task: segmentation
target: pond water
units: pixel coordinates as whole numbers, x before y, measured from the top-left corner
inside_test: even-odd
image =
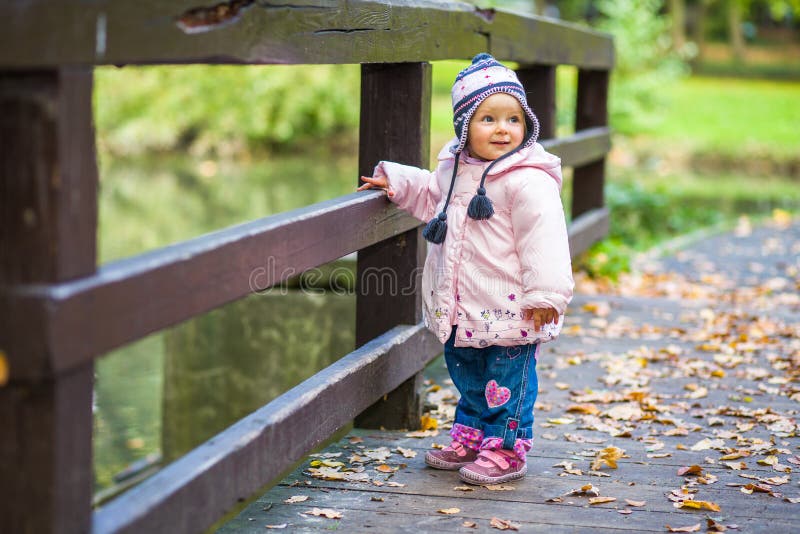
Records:
[[[293,289],[253,295],[116,350],[97,360],[94,403],[95,490],[99,501],[112,494],[141,472],[168,463],[354,349],[355,296],[351,291],[328,292],[319,287],[312,292]],[[356,182],[356,161],[353,156],[336,158],[325,154],[304,154],[242,164],[187,159],[101,162],[99,246],[101,263],[123,258],[229,226],[353,192]]]

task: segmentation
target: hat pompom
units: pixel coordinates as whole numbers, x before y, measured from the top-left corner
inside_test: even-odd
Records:
[[[478,53],[472,60],[472,64],[478,63],[480,61],[490,59],[494,59],[493,56],[487,53]]]
[[[445,239],[447,232],[446,214],[443,210],[437,217],[432,218],[423,230],[423,237],[428,241],[435,244],[441,244]]]
[[[486,195],[485,188],[481,187],[478,190],[476,195],[470,201],[467,212],[470,218],[477,220],[483,220],[491,218],[493,216],[494,212],[491,200]]]

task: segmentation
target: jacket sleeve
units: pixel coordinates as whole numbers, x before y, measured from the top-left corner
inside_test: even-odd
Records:
[[[568,236],[563,208],[557,184],[546,174],[537,172],[535,176],[528,178],[518,192],[512,206],[511,218],[518,256],[520,260],[523,295],[519,302],[523,309],[552,307],[562,316],[572,297],[574,284],[572,273]]]
[[[435,172],[387,161],[381,161],[376,167],[373,174],[374,177],[382,176],[387,178],[390,189],[394,192],[394,196],[390,198],[397,206],[423,222],[427,222],[434,216],[436,207],[442,196]]]

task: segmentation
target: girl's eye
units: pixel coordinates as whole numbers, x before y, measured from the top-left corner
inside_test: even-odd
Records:
[[[509,122],[516,123],[520,122],[520,119],[517,117],[512,117]]]
[[[492,117],[488,116],[483,116],[481,120],[483,122],[491,122],[493,121]]]

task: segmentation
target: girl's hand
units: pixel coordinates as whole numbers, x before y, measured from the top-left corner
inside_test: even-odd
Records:
[[[357,191],[362,191],[374,188],[378,188],[383,190],[387,192],[388,197],[394,197],[394,192],[389,187],[388,180],[384,177],[370,177],[362,176],[361,180],[365,182],[364,184],[358,187]]]
[[[544,324],[557,323],[559,315],[556,310],[552,308],[535,308],[531,309],[525,309],[521,310],[523,320],[534,320],[535,332],[539,332]]]

